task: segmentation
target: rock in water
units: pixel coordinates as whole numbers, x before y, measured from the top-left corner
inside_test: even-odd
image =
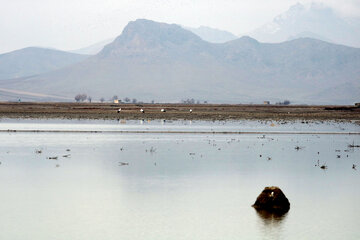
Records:
[[[254,208],[258,210],[265,210],[269,212],[278,213],[286,213],[290,208],[290,204],[288,200],[280,188],[273,186],[269,187],[265,187],[261,194],[257,197],[256,201],[253,205]]]

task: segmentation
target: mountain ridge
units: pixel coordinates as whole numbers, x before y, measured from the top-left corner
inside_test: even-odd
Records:
[[[239,38],[232,33],[228,31],[213,28],[205,26],[201,26],[197,28],[189,27],[183,27],[183,28],[192,32],[197,35],[202,39],[209,42],[214,43],[224,43]]]
[[[143,101],[155,101],[178,102],[182,99],[193,98],[211,102],[238,103],[261,102],[265,100],[276,101],[287,99],[299,103],[334,103],[332,99],[341,99],[333,93],[329,95],[325,93],[317,100],[311,97],[330,88],[334,88],[347,83],[356,85],[360,78],[360,49],[328,43],[308,38],[298,39],[282,43],[262,43],[250,37],[244,37],[221,44],[214,44],[204,41],[199,37],[175,24],[167,24],[146,20],[138,20],[130,23],[116,39],[98,54],[73,65],[48,73],[4,83],[3,88],[39,92],[53,95],[70,97],[83,92],[96,98],[116,95],[126,97],[136,98]],[[356,100],[357,96],[349,96],[346,92],[350,87],[343,87],[340,94],[346,96],[338,104],[351,103]],[[360,88],[354,88],[352,93],[360,92]]]

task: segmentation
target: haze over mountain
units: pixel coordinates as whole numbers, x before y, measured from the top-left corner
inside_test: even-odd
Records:
[[[330,39],[324,37],[320,35],[311,32],[305,31],[307,32],[302,32],[295,34],[297,35],[292,35],[288,37],[287,41],[296,39],[301,38],[310,38],[320,40],[331,43],[334,43],[334,41]]]
[[[230,32],[222,30],[212,28],[204,26],[197,27],[199,28],[184,27],[185,29],[190,31],[197,35],[202,39],[209,42],[214,43],[224,43],[239,38]]]
[[[122,98],[126,97],[135,98],[142,101],[154,101],[178,102],[182,99],[192,98],[214,102],[240,103],[259,102],[264,100],[277,101],[287,99],[296,103],[352,104],[360,95],[360,49],[343,46],[307,38],[303,38],[276,44],[261,43],[249,37],[245,37],[221,44],[210,43],[177,25],[162,23],[141,19],[129,23],[118,37],[98,54],[76,64],[51,72],[35,76],[1,82],[2,88],[54,95],[72,98],[79,93],[86,93],[96,99],[102,97],[109,98],[115,94]]]
[[[41,48],[35,47],[30,47],[22,49],[3,54],[0,54],[0,79],[8,79],[40,74],[64,67],[68,66],[81,61],[88,57],[87,55],[83,55],[71,53],[66,52],[52,49]]]
[[[70,51],[70,52],[80,54],[90,55],[94,55],[100,52],[104,47],[106,45],[110,43],[115,39],[113,38],[109,39],[107,39],[96,43],[86,47]]]
[[[333,9],[324,5],[313,3],[309,5],[305,5],[298,3],[290,7],[288,11],[274,18],[272,22],[268,23],[252,32],[248,33],[249,36],[253,37],[259,41],[273,43],[285,41],[289,39],[294,39],[295,36],[303,36],[315,38],[322,40],[333,41],[331,42],[354,47],[360,47],[360,18],[343,17],[335,13]]]

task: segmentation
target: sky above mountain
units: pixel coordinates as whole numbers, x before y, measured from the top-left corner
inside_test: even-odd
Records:
[[[175,23],[185,26],[192,27],[207,26],[228,31],[237,34],[249,32],[269,22],[277,15],[285,11],[298,2],[308,4],[311,0],[245,0],[241,1],[229,0],[194,0],[136,0],[76,0],[72,1],[54,0],[37,0],[33,1],[23,0],[0,0],[0,29],[1,33],[0,44],[0,53],[8,52],[13,50],[31,46],[51,47],[64,50],[70,50],[82,48],[103,40],[115,37],[119,34],[129,21],[141,18],[145,18],[168,23]],[[344,16],[360,17],[360,1],[356,0],[315,0],[333,8],[336,14]]]
[[[291,39],[295,39],[301,37],[309,37],[335,43],[360,48],[360,18],[352,17],[345,17],[338,14],[331,8],[321,4],[317,4],[313,3],[308,5],[297,3],[289,8],[287,11],[275,17],[272,21],[249,33],[247,35],[253,37],[259,41],[268,43],[281,42]]]

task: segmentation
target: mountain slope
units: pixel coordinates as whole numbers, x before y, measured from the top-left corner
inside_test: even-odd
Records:
[[[222,30],[212,28],[204,26],[197,27],[199,28],[184,27],[185,29],[190,31],[197,35],[202,39],[209,42],[214,43],[224,43],[239,38],[230,32]]]
[[[109,39],[107,39],[96,43],[86,47],[70,51],[70,52],[79,54],[90,55],[94,55],[100,52],[104,47],[106,45],[110,43],[115,39],[113,38]]]
[[[308,37],[313,37],[318,38],[321,40],[329,40],[335,43],[341,44],[354,47],[360,47],[360,18],[345,18],[338,15],[330,8],[325,6],[325,5],[312,3],[311,5],[303,5],[299,3],[290,7],[288,11],[274,18],[273,21],[247,34],[262,42],[268,42],[273,43],[278,42],[282,42],[300,35]]]
[[[3,54],[0,55],[0,79],[6,79],[22,77],[34,75],[43,73],[47,72],[67,66],[68,66],[81,61],[88,57],[87,55],[83,55],[71,53],[55,50],[43,48],[31,47],[26,48]]]
[[[297,103],[321,103],[352,104],[360,95],[360,91],[357,87],[349,92],[350,87],[340,87],[345,86],[358,85],[360,78],[360,49],[327,43],[322,41],[306,38],[298,39],[282,43],[270,44],[261,43],[249,37],[244,37],[222,44],[214,44],[204,41],[196,35],[176,25],[172,25],[145,20],[139,20],[129,23],[120,36],[104,48],[100,53],[74,65],[41,75],[1,82],[1,88],[13,89],[66,97],[72,97],[79,93],[86,93],[96,99],[102,97],[109,98],[114,95],[135,98],[142,101],[158,101],[177,102],[183,99],[192,98],[214,102],[243,103],[260,102],[264,100],[277,101],[287,99]],[[326,89],[342,89],[338,94],[334,91],[328,94]],[[321,93],[321,99],[314,96]]]

